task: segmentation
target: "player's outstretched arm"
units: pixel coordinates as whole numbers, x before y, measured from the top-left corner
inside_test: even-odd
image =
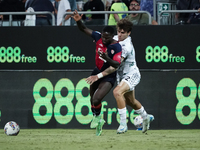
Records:
[[[76,21],[78,28],[83,32],[90,36],[92,35],[92,30],[88,28],[83,24],[81,20],[83,15],[84,14],[79,15],[77,10],[76,9],[73,13],[73,14],[72,18]]]
[[[96,75],[90,76],[86,79],[86,82],[91,85],[92,84],[98,80],[98,79],[103,78],[103,77],[108,75],[116,71],[117,69],[111,66],[102,72]]]

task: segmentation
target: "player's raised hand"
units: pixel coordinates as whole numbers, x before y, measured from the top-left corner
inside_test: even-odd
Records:
[[[94,76],[89,76],[86,80],[87,83],[91,85],[96,81],[98,80],[98,76],[96,75],[92,75]]]
[[[73,16],[71,16],[76,22],[82,19],[83,14],[79,15],[77,10],[76,9],[73,13]]]
[[[108,54],[106,53],[108,52],[98,51],[99,56],[102,58],[107,61],[109,58]]]

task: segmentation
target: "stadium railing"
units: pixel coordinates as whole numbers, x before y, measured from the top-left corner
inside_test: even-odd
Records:
[[[164,10],[166,11],[161,11],[159,16],[158,14],[158,25],[161,25],[161,19],[163,14],[166,13],[199,13],[199,11],[197,10]]]
[[[0,15],[9,15],[9,26],[12,26],[12,19],[13,21],[12,16],[15,15],[37,15],[40,14],[38,15],[46,14],[50,14],[52,17],[52,26],[55,26],[55,17],[53,13],[46,11],[41,11],[39,12],[0,12]]]
[[[107,25],[108,19],[108,14],[113,14],[128,13],[126,14],[135,13],[144,13],[142,14],[146,13],[149,17],[149,24],[151,24],[151,14],[147,11],[117,11],[113,12],[109,11],[94,11],[90,12],[84,11],[79,11],[79,14],[105,14],[105,25]],[[0,12],[0,15],[9,15],[9,26],[12,26],[12,20],[13,22],[12,16],[15,15],[31,15],[46,14],[50,14],[52,17],[52,26],[55,26],[55,17],[53,13],[46,11],[42,11],[40,12]],[[197,10],[164,10],[166,11],[161,11],[159,15],[158,14],[158,18],[157,21],[160,26],[161,24],[162,15],[166,13],[199,13],[199,11]],[[62,24],[64,24],[64,20],[65,16],[69,14],[71,15],[74,13],[72,12],[66,12],[63,16]]]
[[[86,11],[78,11],[79,14],[105,14],[105,25],[107,25],[108,19],[108,14],[125,14],[136,13],[140,14],[139,13],[145,14],[146,13],[149,17],[149,24],[151,24],[151,14],[147,11],[113,11],[115,12],[111,11],[88,11],[90,12]],[[66,15],[71,15],[74,13],[72,12],[67,12],[63,15],[62,24],[63,26],[65,21],[65,19],[64,21]]]

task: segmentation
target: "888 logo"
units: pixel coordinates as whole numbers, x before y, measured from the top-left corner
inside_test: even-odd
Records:
[[[146,49],[145,54],[146,52],[145,58],[148,63],[153,62],[157,62],[155,63],[162,62],[164,63],[169,62],[184,63],[185,61],[185,57],[183,56],[174,56],[173,54],[169,54],[169,50],[167,46],[163,46],[160,48],[159,46],[155,46],[154,49],[152,46],[148,46]]]
[[[6,47],[0,47],[0,63],[21,63],[19,62],[26,63],[36,63],[37,61],[37,57],[35,56],[25,56],[25,54],[22,54],[21,56],[21,51],[20,47],[17,46],[15,47],[14,48],[9,46],[10,47],[4,48]]]
[[[10,47],[4,48],[6,47],[0,47],[0,63],[6,63],[4,62],[13,63],[11,62],[19,63],[21,59],[21,49],[19,47],[15,47],[15,48]]]
[[[176,116],[179,122],[184,125],[188,125],[192,123],[196,117],[197,115],[200,121],[200,102],[197,106],[195,102],[197,96],[200,101],[200,83],[197,87],[197,84],[190,78],[182,78],[178,83],[176,89],[176,95],[178,102],[176,106]],[[183,111],[184,107],[188,107],[190,110],[189,114],[185,115]],[[190,92],[189,95],[185,95],[184,92],[185,88],[189,88]]]
[[[45,78],[41,78],[34,84],[33,91],[33,96],[35,101],[33,105],[32,111],[33,117],[38,124],[45,124],[50,121],[52,117],[60,124],[69,124],[74,117],[79,123],[85,125],[90,123],[93,116],[91,109],[90,98],[89,90],[90,86],[85,80],[85,78],[79,80],[77,84],[74,84],[71,79],[66,78],[62,78],[56,82],[54,86],[49,79]],[[108,108],[108,102],[102,100],[102,106],[101,111],[102,115],[106,115],[107,119],[107,125],[111,125],[115,116],[117,122],[120,123],[120,118],[118,113],[117,108]],[[134,118],[139,115],[134,113],[134,109],[129,113],[127,109],[126,113],[127,117],[127,124],[129,117],[131,123],[134,124]],[[67,94],[63,91],[64,89],[68,91]]]
[[[85,92],[89,95],[84,96],[82,92],[83,89],[85,88],[89,90],[89,84],[87,84],[84,78],[79,81],[75,87],[73,83],[70,79],[66,78],[63,78],[58,81],[54,87],[50,80],[45,78],[40,78],[35,84],[33,88],[33,95],[35,102],[32,109],[34,119],[40,124],[45,124],[49,122],[53,115],[57,122],[61,124],[66,124],[70,122],[74,116],[75,114],[76,120],[82,124],[88,124],[91,120],[92,116],[90,101],[90,97],[89,92]],[[83,115],[82,113],[82,109],[83,107],[87,107],[89,111],[88,115]],[[42,106],[46,108],[46,113],[47,114],[43,115],[40,114],[40,110]],[[45,88],[47,92],[45,96],[41,96],[40,91],[43,88]],[[61,92],[64,87],[68,90],[68,94],[63,96]],[[68,110],[66,114],[61,114],[61,110],[63,107]],[[56,101],[56,102],[54,106],[51,102],[53,97],[53,95]],[[77,102],[75,108],[73,104],[74,97],[76,98]]]
[[[57,63],[63,62],[66,63],[68,62],[73,63],[85,63],[85,56],[74,56],[73,54],[69,54],[69,52],[70,52],[68,47],[66,46],[62,47],[62,48],[59,46],[55,47],[55,48],[51,46],[47,48],[47,61],[50,63],[56,62]]]
[[[199,45],[196,49],[196,61],[199,62],[200,62],[200,47]]]

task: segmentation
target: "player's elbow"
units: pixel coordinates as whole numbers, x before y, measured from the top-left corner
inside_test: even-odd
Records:
[[[120,65],[119,61],[118,64],[117,62],[114,68],[117,69]]]

